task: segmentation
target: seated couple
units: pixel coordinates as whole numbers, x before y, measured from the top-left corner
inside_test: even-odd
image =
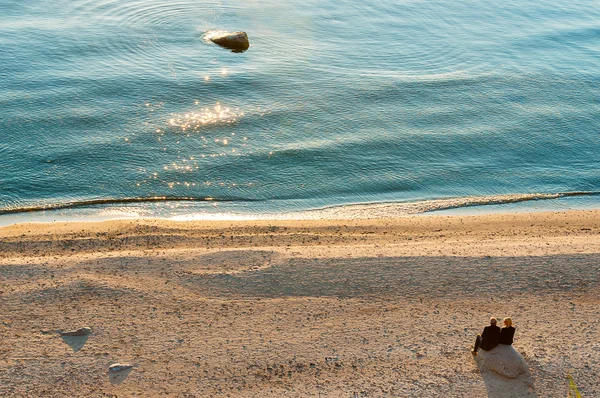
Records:
[[[515,329],[512,325],[512,319],[507,317],[503,321],[504,325],[501,330],[497,325],[497,319],[493,317],[490,320],[490,326],[485,327],[483,332],[481,335],[477,335],[474,348],[472,351],[473,355],[477,355],[478,350],[480,348],[486,351],[493,349],[499,344],[512,345]]]

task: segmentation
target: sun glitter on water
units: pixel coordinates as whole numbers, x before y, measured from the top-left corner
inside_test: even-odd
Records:
[[[203,126],[228,123],[234,123],[245,114],[237,108],[233,109],[228,107],[224,107],[217,102],[213,108],[202,108],[198,111],[194,111],[183,114],[175,114],[169,121],[169,125],[174,128],[179,129],[183,132],[190,131],[196,131],[201,130]],[[199,101],[195,101],[195,105],[199,105]]]

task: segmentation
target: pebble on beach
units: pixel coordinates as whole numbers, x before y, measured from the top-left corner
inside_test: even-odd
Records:
[[[70,331],[65,331],[59,332],[61,336],[71,336],[75,337],[82,336],[88,336],[92,333],[92,329],[88,327],[83,327],[76,330]]]
[[[133,367],[133,365],[127,364],[123,364],[117,363],[109,366],[109,372],[112,373],[118,373],[123,371],[132,369]]]

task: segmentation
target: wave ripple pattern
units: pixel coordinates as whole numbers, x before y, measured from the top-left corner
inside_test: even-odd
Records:
[[[402,203],[408,213],[454,207],[515,202],[505,198],[554,199],[581,193],[597,202],[600,183],[600,9],[594,1],[496,2],[477,0],[463,2],[370,0],[364,1],[303,1],[147,0],[53,1],[0,1],[0,214],[46,209],[127,207],[127,212],[159,215],[227,212],[247,215],[284,214],[361,204],[387,204],[374,210],[379,214],[391,203]],[[210,31],[248,31],[251,47],[244,54],[234,54],[203,39]],[[351,216],[360,216],[359,207],[352,207]]]

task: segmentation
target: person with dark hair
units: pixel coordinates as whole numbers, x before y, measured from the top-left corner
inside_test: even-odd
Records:
[[[496,347],[499,343],[500,333],[500,329],[497,325],[497,319],[493,317],[490,320],[490,326],[485,327],[481,335],[477,335],[474,348],[471,353],[476,356],[479,349],[480,348],[486,351],[488,351]]]
[[[512,322],[511,318],[507,317],[502,321],[504,325],[501,329],[499,340],[499,344],[510,345],[512,345],[515,332],[515,328],[516,327],[512,326]]]

